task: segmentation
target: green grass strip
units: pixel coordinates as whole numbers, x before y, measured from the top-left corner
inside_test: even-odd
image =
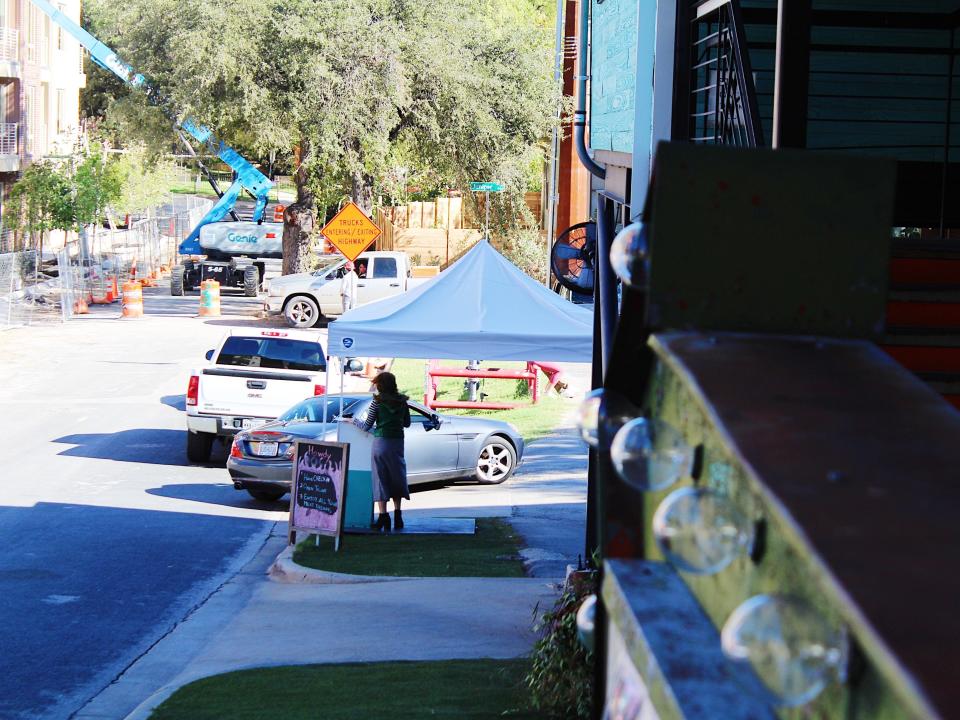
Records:
[[[206,678],[184,686],[154,711],[152,720],[315,720],[367,720],[373,718],[408,720],[427,718],[438,720],[513,718],[517,720],[540,720],[544,716],[530,709],[523,679],[529,667],[529,660],[485,660],[403,662],[294,666],[239,671]]]
[[[332,572],[362,575],[414,577],[524,577],[524,569],[519,555],[520,539],[507,522],[492,517],[477,520],[476,535],[410,535],[398,534],[346,535],[342,539],[340,552],[334,552],[332,538],[321,536],[319,547],[312,536],[298,545],[293,556],[294,562],[307,567]]]

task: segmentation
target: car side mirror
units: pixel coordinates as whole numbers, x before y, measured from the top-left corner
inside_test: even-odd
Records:
[[[437,430],[441,427],[442,421],[438,415],[434,414],[435,415],[431,415],[431,425],[432,429]]]
[[[359,360],[355,358],[351,358],[346,361],[345,370],[348,372],[362,372],[364,368],[363,363]]]
[[[205,356],[206,360],[210,361],[213,357],[215,351],[213,349],[206,351]]]

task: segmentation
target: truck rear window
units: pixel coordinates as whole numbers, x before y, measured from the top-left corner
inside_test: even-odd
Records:
[[[317,371],[324,371],[327,367],[320,343],[285,339],[241,337],[230,336],[226,341],[217,359],[216,364],[274,369]]]

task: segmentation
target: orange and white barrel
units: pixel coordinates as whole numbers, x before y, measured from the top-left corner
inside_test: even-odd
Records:
[[[219,317],[221,314],[220,301],[220,285],[218,281],[212,280],[205,280],[201,285],[199,316],[204,317]]]
[[[124,282],[123,288],[122,303],[122,318],[138,318],[143,316],[142,286],[137,282],[133,281]]]

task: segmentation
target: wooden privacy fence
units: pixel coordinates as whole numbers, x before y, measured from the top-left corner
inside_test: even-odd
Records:
[[[479,228],[483,222],[483,196],[477,197],[476,218],[467,203],[465,207],[462,197],[455,197],[440,197],[431,201],[410,202],[403,205],[384,207],[383,212],[393,225],[399,229],[462,229]],[[537,222],[542,222],[542,197],[540,192],[529,192],[524,195],[524,200]]]

